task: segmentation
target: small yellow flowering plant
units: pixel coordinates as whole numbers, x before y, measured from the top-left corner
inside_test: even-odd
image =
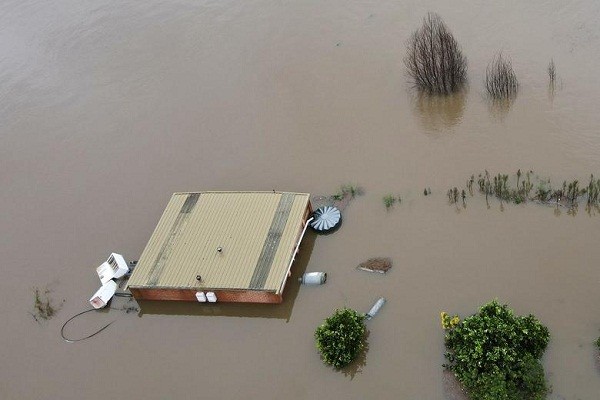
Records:
[[[450,316],[445,312],[441,312],[440,314],[441,324],[443,329],[446,330],[450,330],[454,328],[460,323],[460,319],[458,315]]]

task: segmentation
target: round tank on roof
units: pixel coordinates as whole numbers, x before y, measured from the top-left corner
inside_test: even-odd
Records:
[[[331,206],[324,206],[317,209],[312,215],[313,219],[310,224],[311,228],[318,232],[323,233],[329,232],[336,228],[341,222],[341,213],[339,209],[335,207]]]

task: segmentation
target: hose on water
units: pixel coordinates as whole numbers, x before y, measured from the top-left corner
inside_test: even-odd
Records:
[[[65,328],[69,322],[82,315],[94,311],[100,311],[107,308],[100,309],[96,309],[92,308],[93,309],[88,309],[76,314],[70,318],[62,325],[61,330],[61,335],[62,339],[69,343],[73,343],[85,340],[90,338],[98,334],[107,328],[117,320],[114,320],[105,325],[98,330],[91,334],[87,336],[81,338],[73,339],[67,338],[64,333]],[[120,309],[108,307],[108,309],[113,310],[118,310]],[[132,297],[130,296],[120,296],[123,297]]]
[[[85,310],[81,312],[76,314],[67,320],[62,326],[60,331],[62,339],[69,343],[73,343],[85,340],[90,338],[98,334],[103,331],[117,320],[114,320],[105,325],[98,330],[91,334],[82,338],[72,339],[67,338],[64,333],[65,328],[69,322],[82,315],[94,311],[100,311],[104,309],[117,310],[120,309],[109,307],[98,309],[93,308]],[[117,297],[132,298],[134,296],[130,293],[121,292],[119,293],[114,293],[114,296]],[[137,261],[133,261],[129,263],[131,271],[136,265]]]

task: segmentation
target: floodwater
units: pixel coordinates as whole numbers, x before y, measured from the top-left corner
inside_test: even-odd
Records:
[[[592,342],[600,335],[600,245],[600,215],[590,215],[581,207],[576,216],[532,204],[501,208],[476,196],[462,209],[447,205],[446,189],[463,184],[470,175],[486,169],[493,173],[530,169],[554,181],[600,175],[600,24],[600,3],[593,1],[546,2],[328,1],[273,2],[269,1],[46,1],[6,0],[0,3],[0,216],[2,272],[0,394],[1,399],[199,398],[228,399],[448,399],[443,370],[443,334],[438,321],[440,310],[467,316],[493,297],[508,303],[519,313],[535,313],[549,328],[553,339],[543,359],[554,399],[599,399],[600,375]],[[366,191],[346,208],[343,227],[334,235],[308,238],[298,261],[298,268],[329,273],[326,286],[300,288],[291,282],[286,303],[272,308],[219,305],[208,310],[199,305],[144,305],[139,315],[118,311],[84,316],[68,328],[69,336],[85,335],[113,318],[116,322],[91,340],[68,345],[60,337],[60,327],[68,317],[88,307],[87,300],[99,285],[93,269],[113,250],[135,260],[140,254],[172,192],[199,190],[284,190],[326,194],[349,182],[359,184]],[[444,99],[422,98],[409,89],[402,63],[405,42],[427,11],[439,12],[453,32],[469,59],[469,84],[466,92]],[[314,347],[313,330],[335,307],[348,306],[365,312],[380,295],[389,300],[378,316],[369,323],[368,350],[356,368],[339,373],[323,365]],[[518,97],[511,104],[489,104],[482,90],[484,68],[498,50],[511,58],[521,85]],[[49,284],[55,301],[66,300],[55,318],[38,325],[31,317],[32,287]],[[394,266],[387,276],[356,271],[354,266],[372,256],[392,257]],[[381,199],[388,193],[401,194],[403,201],[387,213]],[[549,91],[546,68],[553,57],[557,71],[557,88]],[[432,187],[432,196],[422,196],[424,187]]]

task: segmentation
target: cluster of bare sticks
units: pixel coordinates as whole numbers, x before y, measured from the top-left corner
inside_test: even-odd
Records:
[[[511,63],[510,59],[504,58],[501,53],[498,53],[486,69],[485,84],[486,89],[490,97],[497,100],[513,98],[517,93],[519,84]]]
[[[550,85],[554,85],[556,77],[556,68],[553,59],[551,59],[547,69],[548,72]]]
[[[412,34],[407,46],[407,55],[404,61],[410,77],[417,88],[435,94],[448,94],[459,90],[466,81],[467,67],[467,59],[463,54],[459,45],[441,18],[436,13],[428,13],[423,22],[422,26]]]

